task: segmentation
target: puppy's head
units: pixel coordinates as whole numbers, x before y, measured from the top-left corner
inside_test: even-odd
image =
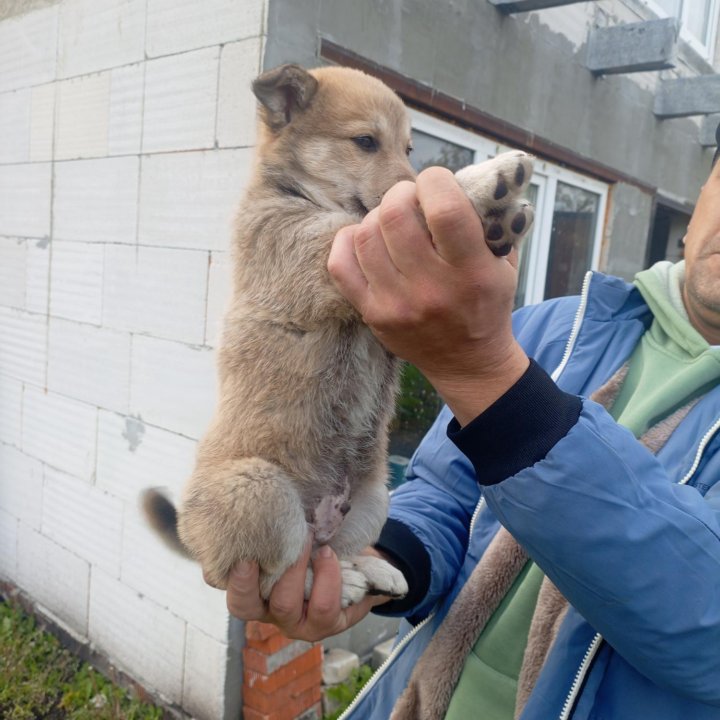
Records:
[[[291,181],[296,190],[330,210],[339,207],[352,214],[362,216],[378,205],[385,192],[398,181],[413,179],[415,174],[407,158],[411,146],[410,121],[403,103],[394,92],[379,80],[354,69],[331,67],[307,71],[296,65],[285,65],[264,73],[253,82],[253,90],[260,103],[261,135],[259,145],[260,162],[270,174],[281,174]]]

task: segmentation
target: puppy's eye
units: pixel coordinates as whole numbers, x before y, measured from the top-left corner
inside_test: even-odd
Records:
[[[359,147],[366,151],[371,152],[378,150],[378,144],[374,137],[368,135],[365,135],[352,138],[353,142]]]
[[[412,153],[413,149],[412,145],[408,145],[408,146],[406,149],[406,154],[408,157]]]

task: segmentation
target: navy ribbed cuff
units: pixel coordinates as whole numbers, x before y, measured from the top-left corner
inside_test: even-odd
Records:
[[[577,423],[583,403],[579,397],[563,392],[537,363],[531,359],[529,368],[517,382],[491,406],[462,429],[454,417],[449,424],[447,431],[448,437],[473,464],[479,483],[483,485],[495,484],[544,459],[557,442]]]

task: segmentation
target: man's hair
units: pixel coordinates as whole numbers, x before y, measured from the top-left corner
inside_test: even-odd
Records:
[[[719,123],[715,133],[716,141],[717,148],[714,156],[712,166],[714,167],[720,158],[720,123]]]

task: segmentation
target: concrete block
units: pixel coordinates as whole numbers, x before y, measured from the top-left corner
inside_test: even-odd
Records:
[[[43,468],[40,462],[30,457],[16,448],[0,443],[0,467],[2,471],[0,475],[0,508],[5,512],[20,520],[30,527],[39,530],[41,526],[42,516],[43,490]]]
[[[184,662],[186,623],[166,610],[129,588],[104,572],[92,570],[89,610],[90,615],[89,632],[96,647],[132,677],[142,679],[144,685],[162,693],[168,700],[179,703],[182,698],[183,666]]]
[[[220,62],[220,72],[217,127],[217,139],[219,147],[236,146],[249,146],[255,143],[257,128],[257,101],[251,90],[251,82],[261,71],[263,42],[262,38],[252,38],[247,40],[226,45],[222,48]]]
[[[59,8],[56,6],[42,9],[6,20],[0,24],[0,93],[8,90],[40,84],[54,80],[56,73],[56,64]]]
[[[140,418],[101,411],[99,419],[96,485],[135,506],[141,491],[149,487],[167,487],[175,498],[179,498],[182,487],[193,470],[196,450],[196,442],[183,436],[147,424]]]
[[[0,372],[18,380],[39,386],[44,385],[47,361],[46,354],[46,335],[47,331],[46,320],[43,316],[27,313],[13,309],[0,307],[0,364]]]
[[[49,324],[48,349],[48,376],[47,385],[49,390],[96,406],[121,412],[126,411],[129,403],[130,335],[103,328],[52,318]]]
[[[664,18],[649,21],[616,25],[592,30],[588,38],[587,55],[587,68],[595,74],[611,74],[662,70],[675,67],[679,26],[676,18]]]
[[[31,88],[30,148],[30,161],[35,162],[52,160],[54,125],[56,84],[52,83]]]
[[[197,344],[202,344],[204,337],[205,313],[209,256],[206,252],[173,249],[111,245],[106,248],[106,258],[103,303],[103,324],[116,329],[151,334],[155,336]]]
[[[720,133],[720,114],[712,114],[704,117],[702,121],[700,133],[700,142],[703,147],[716,147],[719,143],[718,133]]]
[[[252,159],[250,150],[224,150],[220,151],[168,154],[142,158],[142,163],[138,237],[140,244],[196,249],[227,250],[230,246],[233,217],[241,194],[248,181]]]
[[[17,540],[17,583],[37,602],[49,610],[81,636],[87,636],[87,600],[89,588],[90,567],[89,563],[21,522]]]
[[[122,540],[123,503],[94,486],[46,466],[41,530],[43,534],[52,539],[66,549],[115,577],[119,576],[120,556]]]
[[[105,246],[97,243],[55,242],[52,257],[50,299],[50,313],[54,316],[100,325],[102,317],[102,292],[105,250]]]
[[[28,312],[48,314],[49,290],[49,269],[50,259],[49,242],[45,240],[26,241],[26,290],[25,307]]]
[[[323,660],[322,675],[323,684],[328,685],[335,685],[346,681],[350,676],[354,669],[359,668],[360,662],[358,655],[348,650],[337,648],[333,648],[326,652]]]
[[[112,70],[110,74],[110,99],[108,137],[108,154],[115,155],[136,154],[140,152],[142,124],[142,111],[145,64],[136,64]]]
[[[219,62],[219,47],[204,49],[147,62],[146,66],[144,112],[144,123],[142,149],[144,153],[177,150],[212,148],[215,140],[215,131]]]
[[[195,347],[150,337],[137,336],[133,337],[131,378],[131,414],[140,416],[147,422],[192,438],[199,438],[205,431],[214,412],[216,391],[214,354],[207,348]]]
[[[55,158],[60,160],[105,156],[108,152],[108,137],[110,102],[110,73],[99,74],[80,77],[58,83],[57,88],[57,99],[58,107]]]
[[[21,382],[0,372],[0,442],[19,448],[21,443],[22,392],[23,387]]]
[[[208,283],[207,313],[205,343],[213,347],[217,347],[221,336],[224,316],[230,302],[232,293],[232,261],[229,253],[215,253],[211,253],[211,260]]]
[[[659,118],[669,118],[716,113],[720,113],[720,74],[698,76],[664,80],[660,81],[655,98],[654,111],[655,116]]]
[[[25,452],[53,467],[88,482],[93,478],[95,466],[95,452],[97,425],[97,409],[86,404],[32,387],[26,385],[23,400],[23,414],[22,447]]]
[[[25,305],[27,274],[27,244],[24,240],[0,236],[0,305],[22,309]]]
[[[191,625],[187,627],[184,674],[183,705],[184,710],[200,720],[217,720],[226,716],[225,686],[227,671],[228,645],[205,634]]]
[[[395,645],[395,638],[391,638],[379,644],[373,649],[371,661],[371,666],[375,669],[379,668],[387,659],[390,655]]]
[[[23,89],[0,94],[0,163],[23,163],[28,161],[30,157],[30,106],[31,94],[29,89]]]
[[[263,31],[264,21],[264,3],[260,0],[244,0],[240,2],[233,0],[206,0],[202,2],[195,0],[149,0],[147,18],[147,38],[146,49],[148,57],[155,57],[261,35]]]
[[[51,181],[51,165],[47,163],[34,163],[30,164],[0,166],[0,235],[21,237],[48,238],[50,231]]]
[[[198,629],[218,642],[227,643],[229,618],[226,605],[225,593],[210,587],[204,583],[199,565],[172,552],[148,526],[135,501],[126,509],[124,528],[121,575],[122,582],[179,617],[191,623]]]
[[[0,510],[0,579],[16,582],[17,574],[17,538],[19,521],[13,516],[1,509]]]
[[[65,0],[61,5],[61,30],[58,51],[58,76],[65,78],[137,62],[143,59],[145,24],[145,0]]]
[[[136,238],[139,161],[138,157],[123,157],[56,163],[55,168],[54,224],[53,240],[71,240],[87,242],[135,243]]]

